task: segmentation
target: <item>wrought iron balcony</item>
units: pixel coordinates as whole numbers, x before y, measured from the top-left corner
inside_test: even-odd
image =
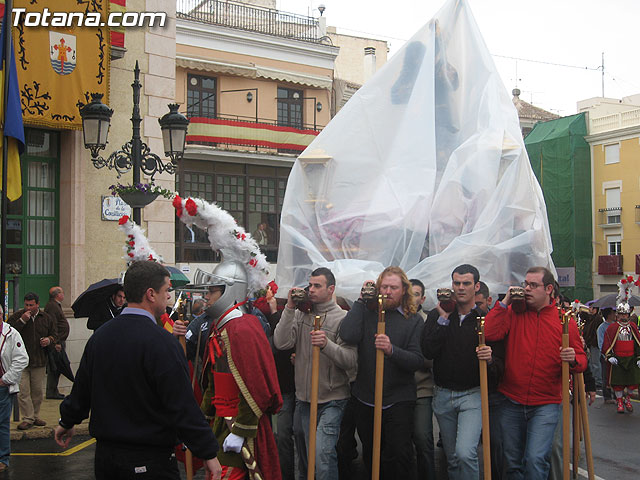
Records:
[[[621,227],[621,214],[622,208],[618,207],[616,208],[611,208],[599,209],[598,212],[599,217],[598,220],[598,225],[602,228],[606,228]]]
[[[623,259],[622,255],[606,255],[598,257],[598,275],[619,275],[623,274]]]
[[[213,118],[191,117],[186,139],[187,144],[209,145],[223,148],[227,146],[238,146],[251,147],[257,149],[276,150],[282,153],[300,153],[313,141],[320,131],[320,126],[315,129],[311,126],[302,125],[300,128],[278,125],[276,121],[271,121],[262,119],[250,121],[243,117],[233,116],[219,116]]]
[[[177,0],[177,19],[189,20],[213,25],[217,25],[276,36],[317,43],[321,41],[321,36],[317,19],[260,7],[220,0]]]

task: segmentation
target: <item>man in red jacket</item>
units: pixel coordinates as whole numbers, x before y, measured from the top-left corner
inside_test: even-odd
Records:
[[[552,273],[544,267],[532,267],[527,271],[523,286],[525,290],[526,309],[519,314],[512,306],[511,287],[504,299],[486,316],[485,331],[487,341],[506,340],[505,374],[498,390],[508,398],[503,407],[501,422],[504,439],[504,452],[508,478],[517,478],[546,480],[548,475],[550,452],[554,433],[559,416],[559,409],[562,398],[561,389],[561,366],[563,361],[568,362],[573,373],[585,371],[587,361],[575,322],[569,322],[570,347],[562,349],[562,327],[553,297],[554,281]]]

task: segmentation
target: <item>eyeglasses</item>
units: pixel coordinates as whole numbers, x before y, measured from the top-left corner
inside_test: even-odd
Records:
[[[535,282],[531,282],[523,281],[521,284],[522,287],[525,288],[529,287],[533,290],[538,288],[539,287],[544,287],[544,284],[540,284]]]

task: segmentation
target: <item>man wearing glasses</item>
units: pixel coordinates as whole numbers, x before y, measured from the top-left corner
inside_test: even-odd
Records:
[[[512,286],[503,300],[486,317],[485,332],[487,341],[506,339],[505,375],[498,390],[508,398],[502,410],[501,424],[504,437],[504,452],[508,478],[546,479],[549,471],[549,460],[553,437],[558,419],[562,397],[561,388],[561,366],[563,361],[569,362],[572,374],[586,370],[587,362],[575,321],[571,320],[569,324],[570,347],[562,349],[562,327],[553,297],[554,281],[552,273],[544,267],[532,267],[527,271],[523,285],[525,293],[526,309],[518,314],[512,305]]]

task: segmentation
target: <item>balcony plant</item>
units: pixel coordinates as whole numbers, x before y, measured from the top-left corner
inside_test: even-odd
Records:
[[[141,208],[153,202],[158,196],[162,196],[168,199],[174,198],[175,193],[152,183],[137,183],[124,185],[119,183],[108,187],[111,191],[112,195],[119,196],[122,200],[133,208]]]

